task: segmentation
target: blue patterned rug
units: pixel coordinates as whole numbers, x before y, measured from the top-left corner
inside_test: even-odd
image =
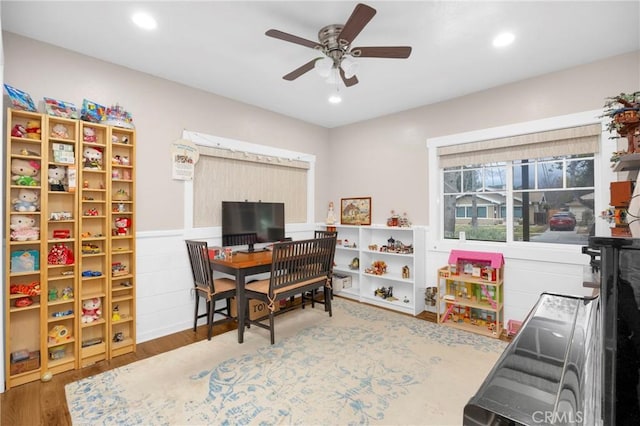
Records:
[[[276,318],[276,345],[269,345],[269,331],[253,327],[245,333],[245,343],[238,345],[235,331],[216,336],[210,341],[203,341],[66,385],[67,402],[74,425],[177,425],[190,424],[223,425],[270,425],[275,424],[316,425],[386,424],[461,425],[463,407],[478,388],[505,347],[503,342],[335,297],[332,319],[320,308],[293,311]]]

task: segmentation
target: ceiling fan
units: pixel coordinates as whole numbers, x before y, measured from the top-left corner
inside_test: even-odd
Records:
[[[312,69],[317,68],[319,73],[328,76],[331,72],[339,74],[346,87],[352,86],[358,83],[358,78],[354,75],[358,63],[351,58],[396,58],[403,59],[409,57],[412,49],[410,46],[364,47],[350,47],[353,41],[373,17],[376,13],[375,9],[364,4],[357,4],[345,25],[337,24],[328,25],[320,29],[317,42],[306,39],[274,29],[269,30],[264,34],[268,36],[290,42],[321,51],[326,56],[315,58],[282,77],[291,82]]]

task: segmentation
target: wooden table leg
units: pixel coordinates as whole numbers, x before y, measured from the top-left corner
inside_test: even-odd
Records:
[[[245,324],[245,295],[244,291],[245,281],[245,275],[242,269],[238,269],[236,276],[236,295],[237,311],[238,319],[237,317],[238,329],[238,343],[243,343],[244,332]]]

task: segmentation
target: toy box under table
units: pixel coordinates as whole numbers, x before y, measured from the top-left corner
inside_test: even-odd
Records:
[[[249,302],[249,317],[252,321],[268,315],[269,311],[266,303],[259,301],[260,300],[251,299]],[[236,299],[234,296],[231,300],[231,315],[237,318],[237,308]],[[276,311],[278,311],[281,305],[276,304]]]

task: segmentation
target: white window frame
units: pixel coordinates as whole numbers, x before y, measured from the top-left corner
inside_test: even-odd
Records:
[[[581,252],[581,246],[577,245],[513,241],[513,214],[508,214],[506,225],[507,229],[507,242],[476,241],[470,240],[462,242],[456,239],[445,239],[443,235],[444,219],[442,214],[443,186],[441,169],[439,165],[438,148],[446,146],[489,140],[592,124],[601,124],[600,151],[594,154],[594,210],[605,209],[609,202],[608,190],[610,181],[618,180],[609,166],[609,159],[612,153],[617,151],[617,142],[610,140],[611,134],[606,129],[606,119],[602,118],[603,110],[593,110],[577,113],[456,134],[426,139],[429,183],[429,221],[430,225],[429,247],[437,251],[448,251],[464,244],[467,250],[494,250],[528,258],[533,251],[552,261],[558,251],[580,255],[572,258],[578,263],[583,263],[584,256]],[[605,221],[596,218],[596,235],[605,236],[611,234]],[[507,193],[507,212],[513,212],[512,187]],[[512,168],[508,166],[506,180],[512,182]]]
[[[195,145],[224,149],[256,155],[261,155],[306,162],[310,165],[307,171],[307,212],[306,225],[314,223],[315,201],[315,165],[316,159],[315,155],[286,150],[269,146],[256,144],[184,130],[181,138],[192,141]],[[217,236],[220,234],[220,227],[202,228],[194,228],[193,213],[194,186],[192,180],[184,181],[184,227],[186,235],[213,234]]]

